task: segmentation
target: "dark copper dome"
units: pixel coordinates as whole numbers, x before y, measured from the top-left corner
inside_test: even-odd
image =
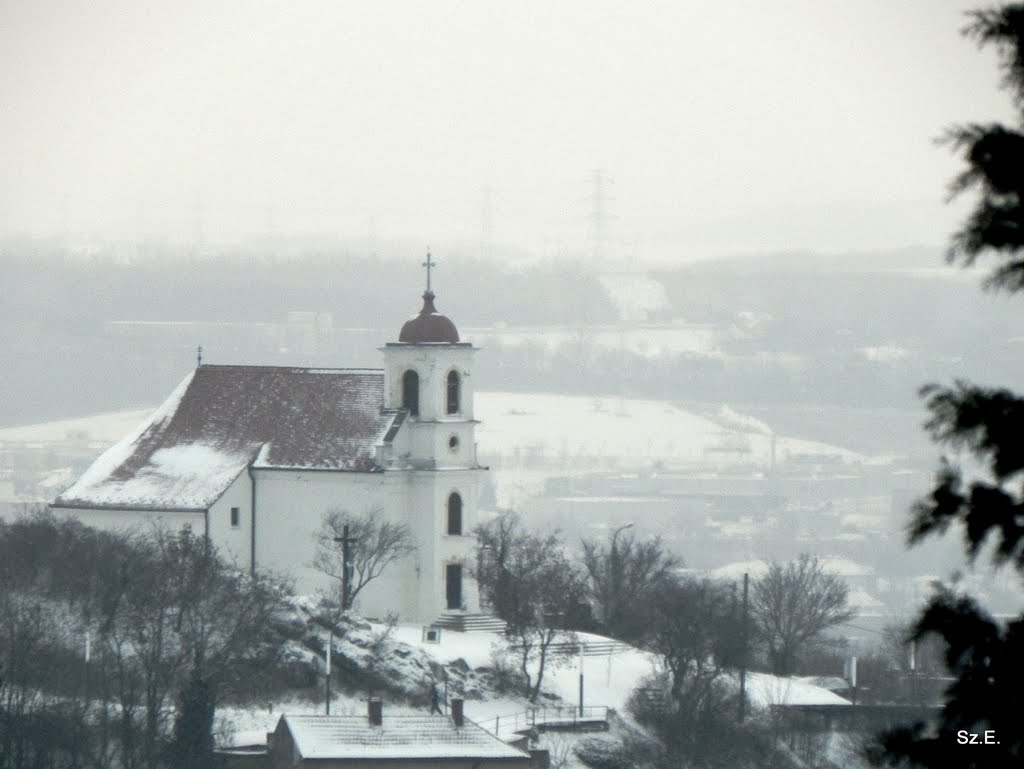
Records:
[[[451,320],[437,311],[433,302],[435,295],[429,290],[423,294],[424,305],[419,314],[405,323],[402,328],[399,335],[399,342],[413,344],[438,343],[455,344],[459,342],[459,336],[457,328]]]

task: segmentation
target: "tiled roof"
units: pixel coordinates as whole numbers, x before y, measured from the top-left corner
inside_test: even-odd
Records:
[[[457,728],[448,717],[437,715],[410,716],[384,714],[381,726],[371,726],[367,718],[360,716],[336,716],[286,715],[282,717],[301,756],[306,759],[352,758],[410,758],[523,759],[525,764],[529,758],[527,754],[503,742],[473,722],[465,720],[463,726]]]
[[[377,471],[376,446],[385,441],[399,412],[383,410],[383,371],[376,370],[202,365],[189,375],[161,407],[133,433],[102,455],[79,480],[55,501],[55,506],[201,510],[209,507],[251,461],[258,468],[285,468],[364,472]]]

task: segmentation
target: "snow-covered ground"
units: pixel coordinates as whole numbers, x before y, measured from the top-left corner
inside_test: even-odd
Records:
[[[476,394],[475,413],[482,421],[477,431],[481,454],[498,456],[522,464],[533,460],[569,464],[587,458],[614,459],[623,467],[637,466],[650,467],[653,462],[711,467],[722,465],[724,455],[732,455],[733,461],[767,467],[771,461],[773,436],[769,425],[724,406],[714,418],[702,417],[665,401],[527,393],[481,392]],[[827,444],[782,436],[774,436],[776,460],[817,455],[837,458],[844,462],[864,461],[863,455]]]
[[[725,405],[711,416],[698,415],[666,401],[528,393],[477,392],[474,412],[482,420],[477,430],[480,459],[493,468],[498,507],[515,508],[521,500],[541,494],[550,476],[603,471],[650,471],[655,468],[698,474],[738,471],[747,474],[767,472],[772,464],[818,457],[828,462],[831,474],[846,464],[866,462],[869,458],[837,446],[774,434],[765,422],[737,412]]]
[[[616,643],[614,653],[603,655],[575,655],[558,657],[549,664],[544,677],[544,695],[535,706],[520,697],[499,693],[484,685],[486,671],[494,667],[496,657],[508,653],[503,637],[495,634],[442,631],[439,643],[424,641],[421,625],[388,626],[369,623],[351,629],[345,639],[334,639],[335,654],[359,661],[360,668],[376,665],[380,673],[385,674],[393,688],[424,697],[432,682],[443,686],[444,670],[449,674],[451,686],[448,696],[465,696],[465,716],[506,739],[512,738],[514,730],[527,724],[526,712],[533,707],[578,707],[581,671],[584,685],[583,705],[609,707],[629,719],[626,705],[634,689],[659,668],[656,655]],[[261,744],[283,714],[323,714],[325,704],[292,699],[255,709],[227,709],[220,711],[225,745]],[[763,673],[750,673],[746,685],[750,703],[757,709],[775,704],[842,704],[847,701],[827,690],[796,679],[781,678]],[[366,713],[365,693],[335,692],[330,711],[335,714],[358,715]],[[413,714],[425,712],[426,704],[417,707],[398,701],[384,701],[385,713]],[[577,633],[579,643],[609,647],[609,639],[592,634]]]

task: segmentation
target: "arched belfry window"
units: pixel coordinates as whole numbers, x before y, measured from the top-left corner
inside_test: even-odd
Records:
[[[419,378],[417,372],[410,369],[403,374],[402,385],[402,406],[407,409],[412,416],[417,416],[419,412]]]
[[[451,535],[462,535],[462,500],[460,495],[456,492],[452,492],[449,496],[447,506],[447,533]]]
[[[460,379],[459,374],[453,370],[448,373],[447,380],[447,414],[457,414],[460,409]]]

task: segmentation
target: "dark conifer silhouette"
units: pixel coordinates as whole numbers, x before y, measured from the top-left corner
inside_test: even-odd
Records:
[[[997,621],[976,600],[946,588],[930,601],[915,628],[917,637],[936,634],[946,642],[946,662],[955,680],[947,690],[937,730],[918,725],[884,734],[872,754],[877,763],[943,768],[1024,766],[1024,729],[1019,718],[1024,709],[1024,614],[1006,622]],[[908,531],[911,545],[947,530],[953,523],[962,527],[968,560],[991,559],[994,564],[1024,572],[1024,399],[1007,390],[981,387],[960,380],[952,386],[929,385],[921,391],[931,415],[927,427],[938,444],[969,451],[987,471],[966,480],[960,468],[944,459],[933,493],[917,505]],[[975,189],[979,199],[962,227],[953,237],[948,259],[970,265],[984,254],[1000,259],[986,280],[988,287],[1010,291],[1024,290],[1024,139],[1019,126],[969,124],[952,129],[946,139],[962,154],[967,168],[951,183],[952,196]],[[1024,3],[971,13],[965,33],[983,45],[995,44],[1000,54],[1005,86],[1011,93],[1016,107],[1024,113]]]

